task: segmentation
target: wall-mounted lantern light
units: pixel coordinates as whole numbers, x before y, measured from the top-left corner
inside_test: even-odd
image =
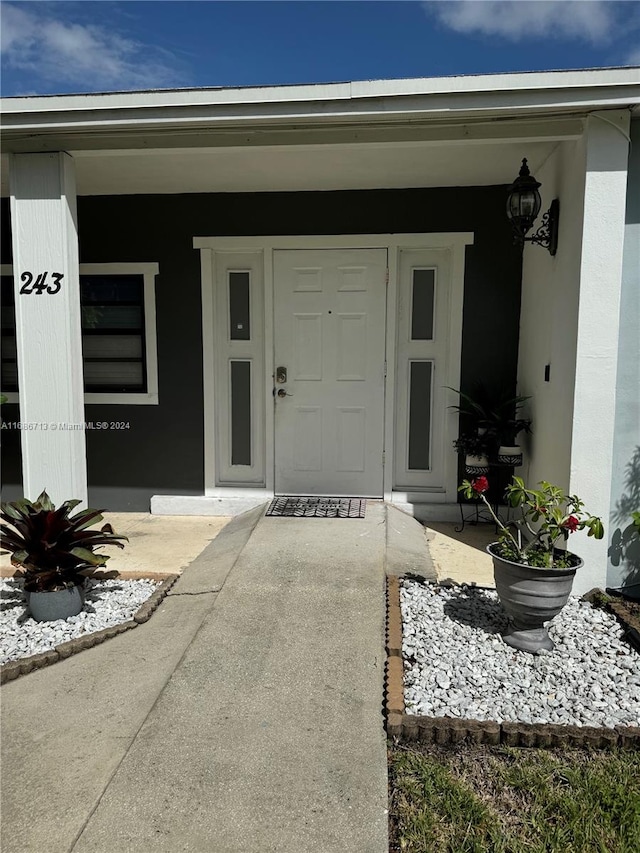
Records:
[[[555,255],[557,250],[558,232],[559,204],[558,198],[553,200],[549,209],[543,216],[541,226],[529,237],[525,236],[532,227],[541,207],[541,199],[538,189],[541,185],[529,172],[526,157],[522,162],[519,175],[510,187],[506,205],[507,215],[512,225],[514,237],[514,243],[523,246],[525,242],[531,242],[547,248],[551,255]]]

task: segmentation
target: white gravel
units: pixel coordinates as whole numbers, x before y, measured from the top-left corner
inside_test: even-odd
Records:
[[[22,581],[15,579],[1,579],[0,584],[0,664],[52,649],[64,642],[130,620],[139,608],[152,594],[160,584],[152,580],[106,580],[102,581],[88,580],[84,610],[79,614],[66,620],[60,620],[37,623],[27,614]]]
[[[499,634],[508,622],[495,592],[467,586],[443,588],[403,579],[401,586],[405,701],[408,714],[529,723],[560,723],[584,726],[640,725],[640,655],[622,638],[623,630],[614,616],[573,597],[548,628],[555,645],[554,651],[534,655],[508,647]]]

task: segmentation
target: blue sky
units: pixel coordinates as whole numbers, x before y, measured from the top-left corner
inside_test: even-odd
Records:
[[[317,2],[183,0],[179,1],[83,2],[2,2],[2,95],[43,94],[154,88],[281,84],[628,65],[640,65],[640,0],[617,2],[610,0],[442,0],[438,2],[384,2],[328,0]]]

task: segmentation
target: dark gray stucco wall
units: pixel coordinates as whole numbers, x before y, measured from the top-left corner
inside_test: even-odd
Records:
[[[80,262],[159,262],[156,292],[160,406],[87,405],[86,421],[122,421],[130,423],[130,430],[87,432],[89,502],[116,510],[147,510],[152,494],[203,494],[203,423],[200,285],[199,252],[192,247],[193,236],[281,235],[470,231],[475,233],[475,244],[467,248],[461,385],[468,390],[480,379],[515,386],[520,302],[521,254],[513,245],[505,213],[506,187],[457,188],[250,194],[202,194],[159,196],[82,197],[78,199]],[[2,471],[7,496],[20,490],[19,436],[11,434],[6,442],[6,463]],[[17,419],[16,407],[7,407],[6,419]],[[10,240],[4,239],[4,251],[9,251]]]
[[[640,599],[640,535],[631,525],[631,512],[640,511],[640,120],[631,122],[631,144],[629,162],[619,333],[612,488],[611,498],[612,512],[608,531],[610,544],[607,583],[611,588],[625,587],[628,593]]]

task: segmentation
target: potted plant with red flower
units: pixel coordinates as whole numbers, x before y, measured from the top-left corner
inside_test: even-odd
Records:
[[[503,636],[506,643],[516,648],[532,652],[553,648],[546,626],[564,607],[569,597],[576,572],[583,564],[582,558],[563,548],[572,532],[586,529],[589,535],[600,540],[605,535],[601,519],[586,512],[582,501],[576,495],[566,495],[560,488],[545,481],[540,482],[537,489],[528,489],[522,479],[514,476],[504,495],[509,505],[520,510],[521,518],[506,525],[498,518],[486,497],[489,486],[488,478],[484,477],[464,481],[458,489],[468,498],[476,498],[483,502],[500,531],[498,541],[489,545],[486,549],[493,559],[496,587],[500,600],[510,618],[510,623]]]

